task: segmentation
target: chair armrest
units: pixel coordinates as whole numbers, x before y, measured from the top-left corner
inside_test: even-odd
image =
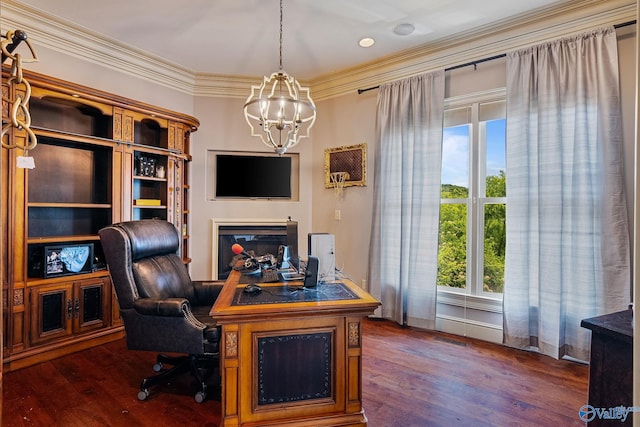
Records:
[[[199,303],[198,305],[211,305],[215,302],[224,286],[225,281],[192,281],[194,286],[195,296]]]
[[[163,299],[144,298],[134,301],[134,307],[135,311],[143,315],[165,316],[170,317],[184,317],[186,308],[184,307],[189,305],[188,299],[182,298],[171,298]]]

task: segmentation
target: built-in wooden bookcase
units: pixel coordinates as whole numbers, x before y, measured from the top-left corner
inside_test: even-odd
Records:
[[[200,125],[195,118],[38,74],[24,72],[32,88],[29,106],[32,128],[38,139],[38,146],[28,153],[35,161],[35,169],[22,169],[17,166],[17,157],[25,153],[2,148],[2,178],[3,202],[0,207],[4,239],[2,243],[3,349],[4,369],[15,369],[115,339],[123,336],[117,303],[113,294],[98,235],[100,229],[114,222],[155,218],[172,222],[183,236],[181,251],[186,264],[188,247],[186,197],[186,167],[190,134]],[[51,269],[50,255],[59,256],[62,247],[66,252],[90,257],[90,263],[79,264],[63,260],[65,267],[59,270]],[[16,142],[25,138],[23,132],[12,130],[9,137]],[[12,99],[12,88],[3,85],[4,99]]]
[[[168,214],[169,207],[167,170],[169,166],[168,157],[169,153],[167,149],[168,143],[167,137],[168,133],[166,119],[161,122],[150,118],[143,118],[135,121],[134,146],[133,193],[132,219],[136,220],[153,218],[167,220],[172,220]]]

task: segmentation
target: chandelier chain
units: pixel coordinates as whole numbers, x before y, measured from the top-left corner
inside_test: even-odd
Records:
[[[279,69],[283,71],[283,53],[282,55],[283,49],[283,0],[280,0],[280,17],[279,38]]]

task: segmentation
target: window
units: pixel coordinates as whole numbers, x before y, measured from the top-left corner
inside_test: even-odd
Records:
[[[471,295],[501,298],[504,283],[506,192],[506,116],[504,99],[476,100],[472,102],[449,104],[445,112],[443,139],[438,266],[438,290],[446,290]]]

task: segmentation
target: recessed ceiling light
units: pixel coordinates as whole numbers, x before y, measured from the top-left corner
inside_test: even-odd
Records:
[[[374,39],[369,37],[364,37],[366,38],[363,38],[358,42],[359,46],[363,47],[364,48],[370,47],[374,45],[375,41]]]
[[[405,36],[410,34],[414,32],[415,28],[416,27],[412,24],[408,23],[402,23],[393,28],[393,32],[398,35]]]

